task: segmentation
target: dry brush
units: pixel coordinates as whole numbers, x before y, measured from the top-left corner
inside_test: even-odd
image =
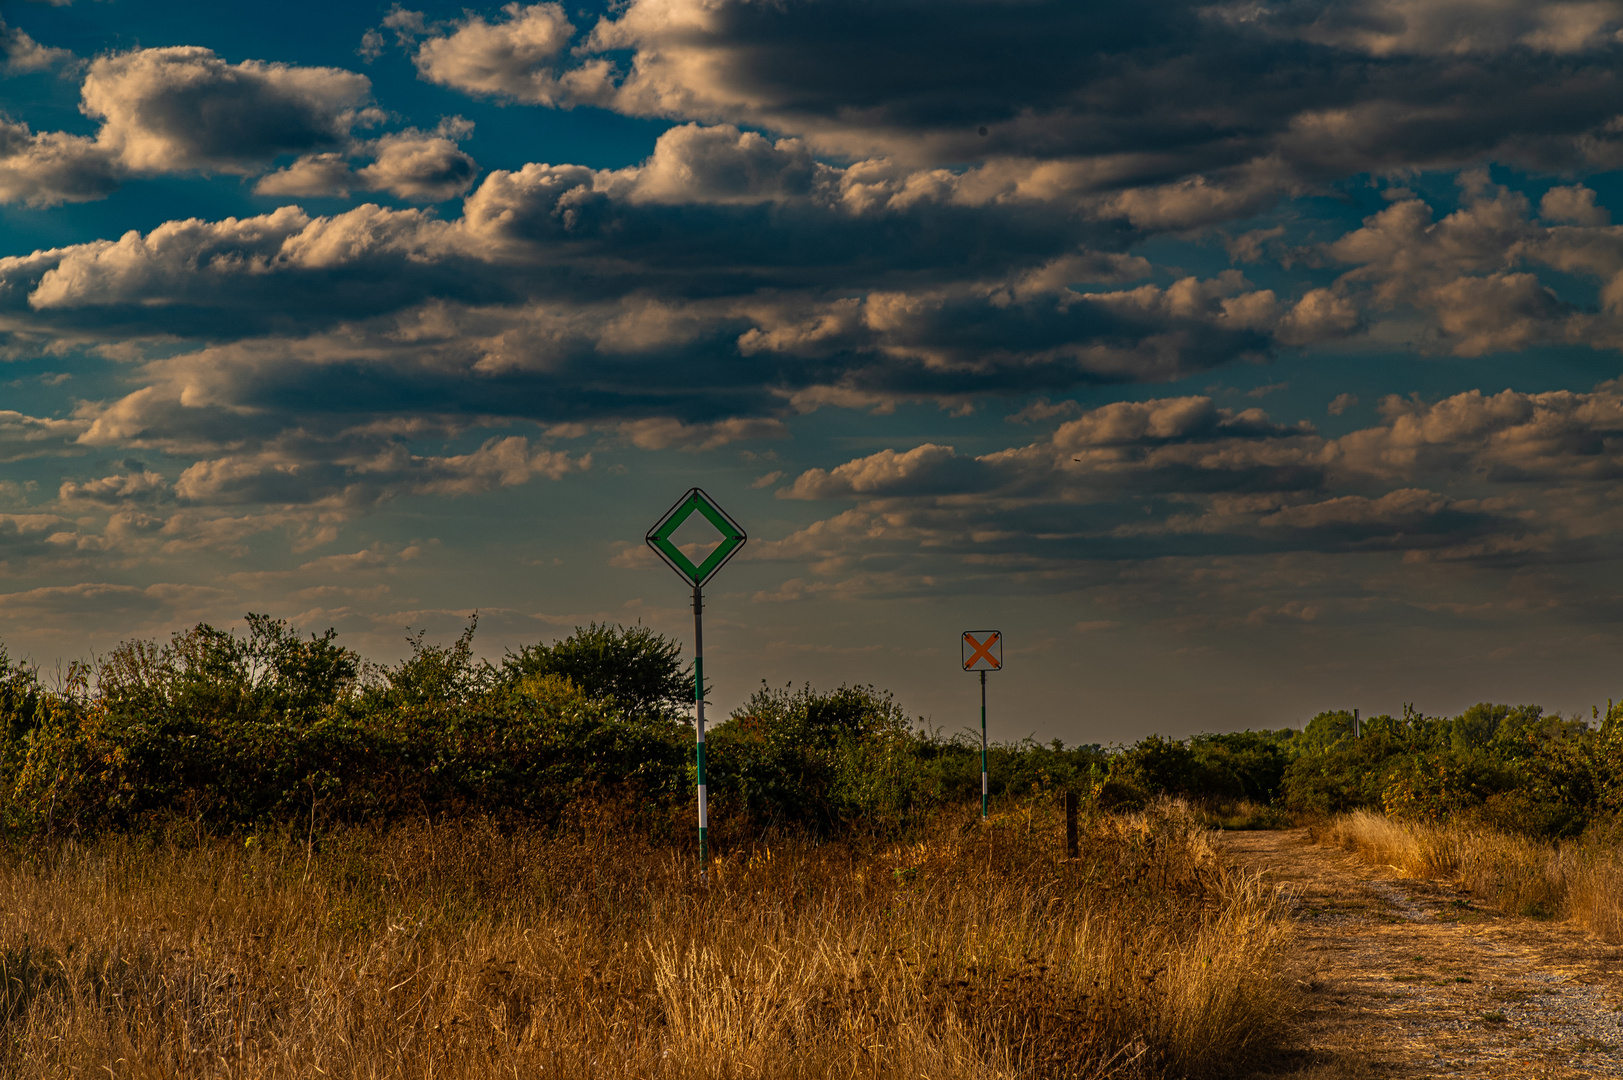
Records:
[[[1061,859],[1058,824],[1041,809],[983,827],[966,813],[944,813],[906,844],[864,846],[785,840],[728,853],[701,885],[690,856],[602,830],[584,817],[562,832],[500,827],[488,820],[420,821],[307,836],[288,830],[260,836],[115,837],[12,855],[0,869],[1,1074],[137,1077],[392,1077],[579,1076],[668,1078],[749,1076],[998,1077],[1220,1075],[1270,1054],[1288,1030],[1291,1006],[1282,972],[1287,926],[1277,901],[1254,880],[1224,869],[1189,813],[1165,806],[1145,814],[1093,818],[1086,826],[1083,858]]]

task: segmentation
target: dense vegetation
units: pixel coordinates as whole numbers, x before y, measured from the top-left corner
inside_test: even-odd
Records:
[[[1453,717],[1427,717],[1407,708],[1401,718],[1384,715],[1363,720],[1355,735],[1354,715],[1346,710],[1321,712],[1302,728],[1199,736],[1183,742],[1151,736],[1111,758],[1109,786],[1120,783],[1128,800],[1163,791],[1206,801],[1246,799],[1312,818],[1364,809],[1382,811],[1397,820],[1474,822],[1507,831],[1552,838],[1574,837],[1593,827],[1611,828],[1623,812],[1623,703],[1609,703],[1604,717],[1596,707],[1590,722],[1547,713],[1538,706],[1478,704]]]
[[[227,829],[294,820],[316,826],[469,811],[557,825],[582,801],[609,806],[646,836],[685,834],[693,790],[692,732],[684,713],[693,682],[679,644],[641,627],[591,625],[558,642],[529,646],[493,665],[473,658],[473,625],[449,646],[411,638],[411,656],[391,668],[368,664],[328,633],[303,637],[278,620],[250,614],[245,635],[199,625],[164,642],[128,642],[94,665],[76,665],[55,688],[0,652],[0,829],[14,839],[43,835],[88,835],[182,818]],[[1075,790],[1106,808],[1134,808],[1165,792],[1210,805],[1243,804],[1317,816],[1364,808],[1422,821],[1464,817],[1539,836],[1572,836],[1623,812],[1623,704],[1585,721],[1545,713],[1538,707],[1482,704],[1454,718],[1373,716],[1355,738],[1350,712],[1322,712],[1302,728],[1202,735],[1185,741],[1154,736],[1115,751],[1022,741],[992,748],[991,789],[998,798]],[[979,740],[925,729],[883,690],[853,685],[829,691],[764,685],[709,736],[714,832],[723,846],[771,830],[899,836],[934,808],[971,798],[979,792]]]
[[[610,804],[646,834],[658,836],[686,818],[693,792],[693,736],[682,707],[692,700],[692,678],[678,644],[641,627],[589,626],[558,642],[528,646],[492,665],[473,656],[474,625],[449,646],[410,638],[411,656],[391,668],[369,665],[328,633],[301,637],[281,621],[250,614],[245,635],[199,625],[164,642],[128,642],[94,665],[76,665],[54,689],[0,651],[0,825],[10,837],[95,834],[182,818],[226,828],[296,820],[318,826],[444,813],[480,812],[556,825],[579,803]],[[764,686],[711,734],[713,821],[718,842],[757,835],[764,829],[895,834],[930,809],[979,790],[979,746],[915,726],[889,694],[862,685],[825,692]],[[1098,748],[1067,749],[1057,744],[998,746],[991,758],[996,790],[1045,791],[1057,785],[1084,787],[1104,776],[1106,757]]]

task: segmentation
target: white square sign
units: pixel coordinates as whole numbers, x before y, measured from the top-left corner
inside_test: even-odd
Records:
[[[993,630],[986,631],[965,631],[962,635],[962,664],[965,671],[1000,670],[1003,665],[1001,632]]]

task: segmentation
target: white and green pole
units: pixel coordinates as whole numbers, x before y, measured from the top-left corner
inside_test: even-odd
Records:
[[[986,670],[982,669],[979,673],[981,700],[981,766],[981,805],[983,822],[988,818],[989,783],[987,744],[986,711]]]
[[[1001,631],[964,631],[961,638],[961,653],[963,670],[979,672],[981,699],[981,805],[983,822],[987,821],[989,808],[989,782],[986,713],[986,672],[1000,670],[1003,664]]]
[[[701,874],[705,873],[708,862],[707,832],[708,828],[708,797],[706,767],[706,736],[705,732],[702,619],[702,590],[696,585],[693,590],[695,634],[695,658],[694,663],[697,789],[698,811],[698,839]]]
[[[644,537],[655,553],[692,586],[695,633],[694,680],[699,863],[702,877],[707,877],[708,851],[708,798],[705,720],[704,713],[706,686],[703,673],[702,586],[748,541],[744,530],[703,491],[696,487],[690,489]],[[695,513],[708,522],[719,536],[719,541],[707,536],[689,537],[688,547],[714,543],[708,554],[697,565],[678,545],[673,536]]]

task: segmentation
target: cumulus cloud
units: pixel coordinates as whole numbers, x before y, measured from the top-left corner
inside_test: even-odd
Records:
[[[385,192],[410,201],[439,202],[463,194],[477,177],[477,165],[456,143],[472,130],[467,121],[450,117],[431,132],[410,128],[369,139],[356,137],[357,129],[379,122],[385,115],[371,104],[371,84],[364,76],[339,69],[250,61],[230,65],[206,48],[185,46],[107,54],[90,62],[81,90],[81,111],[100,123],[94,137],[33,130],[0,117],[0,201],[44,205],[104,198],[130,177],[189,172],[248,176],[264,172],[276,159],[295,154],[295,161],[261,177],[254,191],[273,196],[343,196],[352,189]],[[60,61],[46,51],[24,49],[19,31],[9,31],[11,66]]]
[[[1474,390],[1430,403],[1390,396],[1380,402],[1386,424],[1350,434],[1338,441],[1346,468],[1375,475],[1399,477],[1435,473],[1471,474],[1497,483],[1557,483],[1565,481],[1613,481],[1623,477],[1623,398],[1615,387],[1602,387],[1586,394],[1565,391],[1531,394],[1507,390],[1490,396]]]
[[[58,419],[35,417],[9,410],[0,410],[0,462],[11,462],[33,457],[75,453],[77,440],[88,428],[88,422],[80,419]]]
[[[1427,202],[1407,196],[1365,219],[1361,227],[1307,253],[1329,264],[1352,265],[1323,295],[1370,321],[1372,312],[1424,317],[1418,348],[1467,356],[1521,350],[1544,344],[1579,344],[1612,350],[1623,343],[1623,237],[1590,189],[1577,185],[1553,188],[1544,195],[1536,221],[1527,195],[1492,183],[1479,171],[1460,175],[1461,206],[1438,221]],[[1548,268],[1598,282],[1599,309],[1565,298],[1538,273]]]
[[[1305,424],[1280,424],[1258,410],[1229,411],[1200,396],[1115,403],[1087,412],[1034,443],[972,456],[935,443],[871,454],[825,469],[808,469],[777,494],[786,499],[850,501],[855,506],[756,549],[752,558],[804,561],[829,578],[881,567],[908,577],[1031,572],[1074,581],[1098,564],[1250,553],[1381,553],[1413,560],[1467,562],[1515,568],[1592,558],[1600,539],[1622,524],[1623,397],[1609,384],[1588,393],[1462,393],[1432,403],[1392,398],[1382,403],[1382,423],[1328,440]]]
[[[32,132],[27,124],[0,119],[0,202],[47,206],[68,202],[82,202],[104,198],[118,187],[121,172],[102,147],[92,139],[59,132]]]
[[[347,196],[351,187],[360,186],[345,155],[337,152],[303,155],[292,163],[260,178],[253,187],[256,194],[275,196],[309,197],[314,196]]]
[[[1357,395],[1351,393],[1343,392],[1335,396],[1327,407],[1327,412],[1334,417],[1342,415],[1359,404],[1359,399]]]
[[[81,91],[83,112],[102,122],[96,141],[122,168],[134,173],[183,171],[248,174],[280,154],[305,153],[344,144],[371,96],[369,79],[340,69],[248,61],[230,65],[207,48],[182,46],[107,55],[92,61]]]
[[[458,220],[369,205],[326,217],[289,207],[251,218],[169,222],[149,232],[0,259],[0,281],[17,323],[123,335],[247,337],[299,326],[308,334],[341,322],[367,343],[358,352],[435,350],[434,364],[492,377],[544,372],[560,381],[584,373],[603,356],[650,359],[660,350],[707,358],[703,377],[749,399],[692,401],[674,420],[713,423],[717,416],[845,402],[886,409],[899,399],[931,400],[961,408],[977,392],[1059,391],[1081,383],[1164,379],[1345,335],[1357,329],[1361,315],[1345,296],[1316,288],[1295,299],[1253,286],[1237,273],[1109,289],[1155,273],[1148,260],[1080,242],[1111,235],[1083,218],[1056,218],[1037,204],[966,196],[964,177],[937,177],[921,192],[904,173],[817,163],[800,143],[737,130],[687,125],[664,133],[647,162],[617,171],[540,164],[491,174],[470,193]],[[316,191],[333,184],[373,183],[336,156],[315,156],[264,182],[262,190]]]
[[[561,62],[576,30],[559,3],[524,5],[514,2],[502,7],[502,18],[493,23],[473,13],[418,45],[413,59],[423,79],[472,94],[545,105],[590,101],[601,94],[608,67],[604,60],[566,68]],[[422,15],[398,10],[392,15],[397,25],[423,33]]]
[[[401,198],[421,202],[440,202],[461,195],[472,185],[477,173],[477,163],[446,135],[409,130],[382,137],[366,146],[376,159],[356,173],[361,184],[369,190],[386,191]]]
[[[775,418],[735,418],[709,423],[684,423],[669,416],[622,422],[615,429],[635,447],[652,450],[677,449],[692,452],[709,450],[738,441],[786,438],[789,433],[784,424]]]
[[[147,438],[90,427],[85,444],[145,445],[150,449],[198,458],[173,480],[136,462],[126,471],[87,480],[63,481],[54,506],[71,519],[49,514],[0,516],[0,560],[103,556],[162,556],[202,550],[229,556],[245,555],[250,538],[271,531],[285,532],[297,551],[332,542],[341,526],[395,498],[410,495],[460,497],[545,479],[554,481],[592,468],[592,454],[573,454],[517,435],[491,437],[463,452],[422,453],[411,449],[400,426],[364,424],[318,437],[305,432],[243,426],[232,443],[203,444],[209,424],[203,422],[189,435]],[[177,401],[168,411],[187,409]]]
[[[590,455],[579,457],[531,445],[524,436],[494,437],[470,453],[436,457],[411,454],[404,446],[353,436],[333,446],[288,437],[252,452],[197,462],[186,469],[175,483],[175,494],[187,504],[298,504],[333,500],[346,505],[369,505],[398,494],[465,495],[525,483],[536,477],[555,479],[590,467]]]
[[[472,125],[452,120],[433,133],[410,129],[354,144],[349,153],[371,155],[373,162],[357,169],[351,167],[348,154],[329,152],[302,156],[287,166],[260,178],[253,187],[256,194],[272,196],[348,196],[352,189],[386,192],[413,202],[441,202],[463,194],[474,182],[478,169],[476,162],[457,145],[456,138],[466,135]]]
[[[842,464],[831,471],[812,469],[801,474],[791,487],[780,492],[780,497],[796,499],[822,499],[855,496],[867,496],[903,492],[913,495],[927,493],[932,489],[956,491],[975,490],[967,474],[973,472],[977,463],[957,456],[952,447],[926,443],[902,453],[890,449]]]
[[[59,490],[59,498],[63,504],[84,503],[108,506],[123,506],[135,504],[153,504],[164,501],[171,496],[170,484],[162,474],[149,470],[140,472],[112,475],[85,482],[64,481]]]
[[[228,282],[270,304],[261,275],[265,270],[294,271],[313,265],[293,251],[317,243],[328,253],[327,270],[378,271],[365,260],[415,242],[413,264],[393,267],[413,302],[440,294],[459,273],[433,275],[433,263],[469,259],[489,265],[484,281],[513,282],[513,268],[530,267],[537,287],[579,282],[576,293],[623,295],[627,290],[712,293],[730,277],[732,292],[773,284],[803,286],[841,275],[847,284],[904,276],[961,274],[967,257],[971,273],[1023,270],[1073,246],[1093,228],[1077,220],[1057,222],[1037,206],[965,205],[947,188],[899,203],[874,196],[877,180],[857,205],[846,200],[851,173],[816,164],[801,149],[728,128],[719,132],[679,128],[663,136],[646,164],[616,171],[540,164],[491,174],[469,195],[461,219],[450,223],[362,208],[330,218],[311,219],[288,207],[269,217],[222,223],[172,222],[153,231],[152,237],[178,237],[191,229],[206,246],[265,222],[290,249],[273,263],[258,246],[236,261],[219,257],[213,246],[195,253],[205,281]],[[414,135],[379,139],[380,161],[350,178],[339,156],[312,156],[265,180],[263,190],[310,193],[386,183],[401,194],[436,197],[467,182],[471,165],[449,155],[449,136],[441,134],[425,142]],[[6,261],[3,272],[14,286],[43,274],[60,283],[55,264],[78,262],[107,249],[105,240]],[[36,307],[56,303],[54,284],[28,291]],[[902,252],[891,238],[899,230],[917,238]],[[287,239],[284,224],[322,236]],[[888,190],[899,196],[905,184],[887,179]],[[166,312],[153,305],[145,317],[162,320]],[[571,266],[567,277],[551,274],[560,263]],[[983,242],[996,231],[1001,251]],[[687,202],[673,202],[686,182]],[[87,302],[98,302],[90,292],[74,289]]]
[[[1556,186],[1545,193],[1540,202],[1540,214],[1545,220],[1558,223],[1585,226],[1604,226],[1610,224],[1610,212],[1596,205],[1596,192],[1582,185]]]
[[[4,70],[6,74],[14,75],[46,70],[61,65],[65,66],[75,64],[76,58],[70,50],[45,46],[36,41],[20,28],[9,26],[0,18],[0,51],[5,57]]]
[[[590,103],[674,121],[645,160],[624,169],[538,162],[478,177],[459,120],[376,135],[370,82],[351,71],[225,60],[196,47],[107,54],[89,65],[82,97],[96,135],[0,130],[0,196],[39,204],[102,196],[124,178],[174,170],[257,177],[256,194],[288,199],[374,192],[430,204],[464,195],[460,213],[366,205],[324,216],[293,206],[214,221],[190,219],[0,260],[0,312],[9,356],[37,341],[114,348],[131,383],[30,444],[52,453],[140,446],[180,457],[157,472],[100,469],[63,484],[57,497],[134,543],[233,545],[257,528],[286,527],[312,543],[349,515],[402,493],[466,493],[584,469],[589,459],[549,442],[592,431],[640,449],[702,451],[785,435],[795,413],[929,401],[962,413],[994,394],[1038,400],[1011,417],[1054,429],[1026,445],[971,456],[938,439],[799,472],[780,492],[790,499],[847,499],[888,537],[1016,561],[1070,545],[1293,544],[1447,542],[1459,551],[1513,534],[1519,510],[1450,484],[1605,483],[1613,464],[1606,396],[1384,404],[1381,425],[1339,439],[1193,394],[1086,409],[1067,398],[1081,386],[1160,382],[1413,322],[1418,346],[1470,356],[1547,344],[1623,345],[1623,241],[1593,188],[1569,181],[1532,200],[1468,171],[1451,213],[1392,187],[1391,204],[1342,236],[1289,249],[1280,225],[1227,240],[1236,261],[1282,255],[1315,271],[1295,286],[1274,271],[1176,272],[1132,252],[1147,237],[1243,220],[1342,175],[1498,159],[1567,170],[1606,153],[1607,125],[1623,108],[1610,22],[1570,5],[1491,6],[1475,28],[1446,3],[1285,4],[1243,19],[1231,8],[1169,4],[1120,16],[1042,0],[1013,9],[972,2],[946,21],[907,3],[881,18],[871,6],[634,0],[587,28],[555,4],[519,4],[437,25],[402,7],[388,14],[371,49],[393,33],[425,79],[484,97],[556,107]],[[1447,411],[1500,418],[1441,437]],[[1019,504],[1012,527],[974,517],[981,505]],[[1098,42],[1097,63],[1058,62],[1082,36]],[[1573,299],[1562,274],[1596,282],[1598,300]],[[1067,515],[1080,505],[1099,515],[1083,528]],[[461,451],[423,451],[429,433]]]
[[[398,211],[368,204],[336,217],[312,217],[293,205],[256,217],[208,222],[195,219],[166,222],[145,235],[131,230],[116,241],[99,241],[0,259],[0,279],[26,288],[12,292],[11,303],[49,318],[51,312],[126,308],[125,316],[160,332],[196,333],[216,318],[202,312],[217,312],[222,330],[234,321],[240,332],[282,323],[302,309],[310,318],[331,305],[352,313],[356,305],[388,308],[387,295],[405,289],[419,300],[428,286],[422,275],[437,276],[422,260],[425,252],[445,252],[445,226],[418,211]],[[270,304],[262,293],[272,274],[281,278],[280,295]],[[142,306],[168,307],[157,327]],[[379,277],[343,274],[344,269],[368,265]],[[63,321],[89,329],[82,313]],[[391,268],[405,271],[397,281],[385,276]],[[371,299],[348,295],[355,290]]]
[[[558,4],[508,5],[494,21],[478,14],[435,28],[420,18],[406,31],[423,77],[470,93],[546,105],[597,104],[635,115],[738,125],[803,138],[815,152],[853,158],[882,156],[924,167],[949,162],[994,163],[1013,187],[1099,193],[1114,211],[1150,227],[1186,228],[1246,216],[1307,182],[1390,168],[1459,166],[1495,156],[1545,168],[1564,167],[1610,153],[1607,123],[1623,109],[1623,84],[1615,77],[1619,18],[1614,0],[1481,3],[1452,0],[1369,0],[1351,5],[1314,0],[1269,6],[1175,2],[1122,13],[1050,0],[1010,8],[989,0],[956,5],[949,19],[922,2],[876,7],[854,1],[761,5],[739,0],[631,0],[579,35]],[[1096,62],[1073,63],[1080,42]]]
[[[16,560],[32,556],[36,557],[53,553],[58,545],[53,542],[69,524],[63,518],[52,514],[0,514],[0,566],[8,566]]]

